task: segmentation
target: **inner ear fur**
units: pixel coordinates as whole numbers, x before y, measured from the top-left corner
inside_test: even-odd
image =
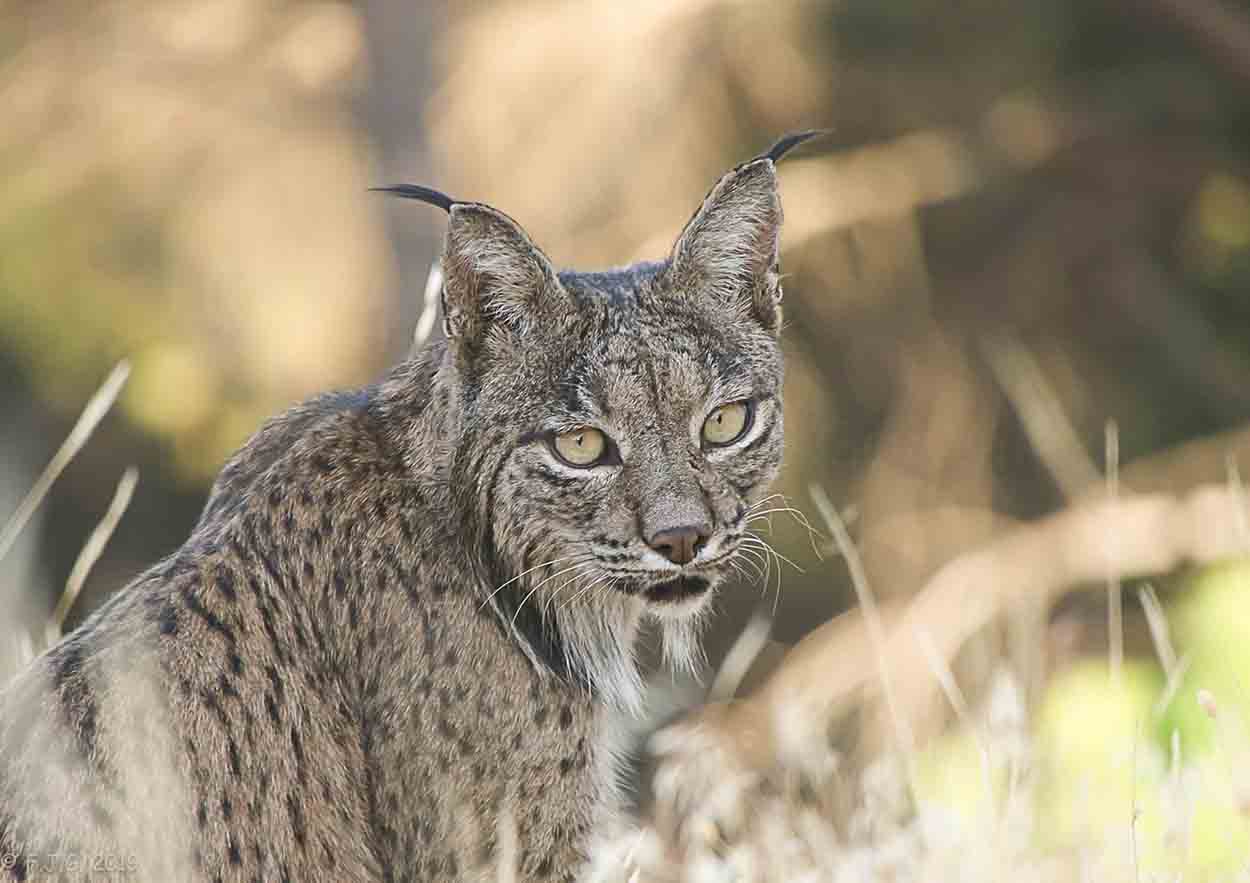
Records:
[[[774,329],[780,324],[779,240],[783,214],[778,192],[774,160],[765,156],[742,165],[723,176],[712,189],[675,242],[671,259],[674,277],[681,285],[710,295],[735,310],[752,315],[767,328]]]
[[[443,262],[444,282],[442,292],[444,330],[450,342],[476,343],[492,321],[502,323],[524,334],[536,325],[555,320],[568,306],[568,298],[549,259],[533,242],[517,222],[502,212],[479,203],[454,203],[450,208]]]

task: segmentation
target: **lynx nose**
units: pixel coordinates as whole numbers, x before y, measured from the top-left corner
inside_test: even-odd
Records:
[[[709,525],[702,523],[695,525],[689,525],[670,528],[659,531],[647,538],[647,544],[675,564],[682,565],[687,564],[693,560],[709,538],[711,529]]]

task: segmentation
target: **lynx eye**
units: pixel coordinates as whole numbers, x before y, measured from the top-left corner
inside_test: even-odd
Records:
[[[750,401],[740,401],[718,406],[705,420],[702,431],[703,442],[708,446],[721,447],[734,443],[744,436],[751,426],[753,415]]]
[[[590,467],[600,463],[608,451],[608,442],[602,431],[589,427],[582,427],[565,433],[555,435],[552,440],[552,447],[559,458],[569,465],[577,467]]]

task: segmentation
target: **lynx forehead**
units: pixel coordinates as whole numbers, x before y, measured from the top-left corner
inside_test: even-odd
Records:
[[[692,664],[709,595],[743,553],[750,509],[779,467],[782,443],[778,200],[774,163],[802,134],[722,176],[663,261],[600,273],[558,272],[517,223],[498,210],[409,185],[392,190],[449,212],[442,292],[445,336],[363,391],[322,396],[269,422],[225,465],[192,536],[178,551],[143,574],[0,694],[0,878],[38,879],[43,855],[70,853],[85,867],[124,855],[138,880],[480,881],[497,875],[499,818],[513,821],[517,880],[574,880],[592,832],[620,812],[613,715],[638,708],[641,691],[633,644],[644,616],[660,622],[670,663]]]

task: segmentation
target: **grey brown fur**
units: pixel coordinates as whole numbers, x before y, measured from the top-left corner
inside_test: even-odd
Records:
[[[697,655],[697,624],[711,591],[740,552],[747,513],[778,469],[782,451],[780,313],[777,250],[781,216],[772,154],[722,177],[665,261],[601,273],[557,273],[516,223],[493,208],[450,201],[443,290],[447,341],[427,348],[369,389],[319,398],[269,422],[224,468],[186,545],[134,581],[0,693],[0,852],[15,879],[85,878],[88,870],[125,867],[129,880],[494,880],[501,817],[515,823],[519,880],[568,880],[576,876],[592,829],[610,821],[619,803],[610,716],[639,706],[633,639],[644,617],[660,622],[669,654],[677,665]],[[618,460],[581,471],[559,462],[548,445],[551,435],[588,424],[615,441]],[[704,450],[697,435],[710,409],[739,399],[754,402],[754,424],[739,445]],[[711,528],[698,558],[683,567],[664,559],[645,539],[693,519]]]

